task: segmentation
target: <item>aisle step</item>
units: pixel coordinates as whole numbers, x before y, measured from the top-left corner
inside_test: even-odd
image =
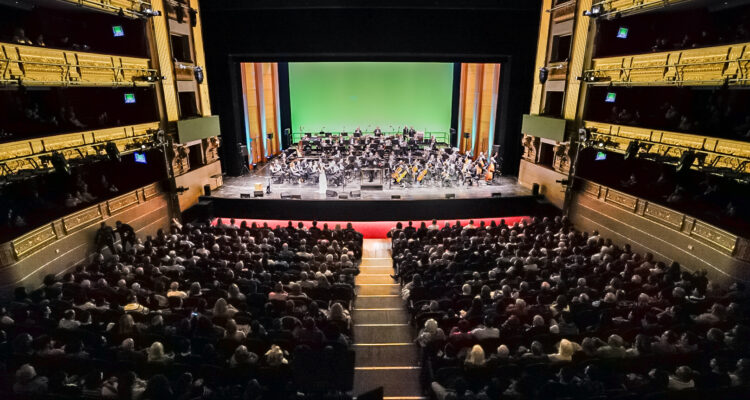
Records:
[[[407,343],[413,341],[413,335],[411,327],[407,325],[389,326],[357,326],[355,320],[355,326],[353,327],[353,331],[358,343]]]
[[[398,308],[398,304],[394,307],[390,307],[382,302],[375,307],[383,307],[379,308],[367,307],[359,301],[364,299],[358,299],[352,314],[355,325],[368,324],[405,324],[409,322],[409,313],[402,309]]]
[[[354,389],[354,393],[362,393],[380,386],[384,386],[384,398],[389,397],[421,397],[422,394],[419,382],[419,378],[421,371],[418,369],[389,369],[367,370],[355,370]]]
[[[401,290],[399,285],[363,285],[365,286],[356,285],[355,290],[358,295],[400,295]]]
[[[360,264],[360,267],[376,266],[375,267],[385,266],[392,267],[392,257],[379,257],[377,258],[363,258]]]
[[[398,283],[388,274],[370,274],[360,273],[356,278],[356,284],[360,285],[367,284],[393,284]]]
[[[354,308],[398,308],[403,307],[404,302],[399,295],[372,295],[368,296],[358,296],[354,303]]]
[[[419,362],[419,358],[416,345],[409,346],[359,346],[355,348],[356,352],[357,367],[390,366],[403,366],[408,365],[413,366],[417,366]]]

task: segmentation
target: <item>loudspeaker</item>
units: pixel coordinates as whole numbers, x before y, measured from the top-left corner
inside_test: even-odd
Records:
[[[203,187],[204,191],[204,195],[207,196],[211,196],[211,188],[209,184],[205,184]]]
[[[538,183],[534,183],[532,186],[532,195],[534,196],[538,196],[540,191],[540,186]]]
[[[456,129],[452,128],[450,128],[450,146],[453,147],[457,147],[458,143],[458,138]]]
[[[241,193],[240,196],[241,199],[248,199],[252,198],[252,195],[248,193]]]
[[[467,139],[471,137],[471,133],[469,132],[464,132],[464,138]]]
[[[341,199],[348,199],[348,195],[346,194],[342,194],[338,196],[340,200]]]
[[[445,198],[448,199],[455,198],[455,194],[453,193],[447,193],[446,195],[445,193]]]
[[[292,194],[291,196],[290,194],[286,192],[282,192],[281,194],[281,198],[284,199],[290,199],[292,198]]]
[[[262,190],[260,191],[254,191],[253,193],[253,197],[263,197],[264,193]]]
[[[273,139],[274,133],[272,132],[268,133],[267,134],[267,139]]]
[[[392,194],[391,199],[399,199],[402,197],[399,195],[393,195]]]
[[[502,196],[502,193],[500,192],[495,192],[490,195],[494,198],[497,198]]]
[[[302,198],[301,195],[297,194],[293,195],[290,197],[293,199],[298,199],[298,200]]]
[[[496,155],[500,153],[500,145],[493,145],[492,148],[492,154],[490,155]]]
[[[288,148],[291,144],[291,129],[287,128],[283,130],[282,139],[282,149],[284,149]]]
[[[361,191],[359,190],[355,190],[357,191],[351,191],[350,193],[350,197],[353,198],[361,198]]]
[[[330,190],[326,190],[326,197],[336,197],[338,195],[336,191]]]

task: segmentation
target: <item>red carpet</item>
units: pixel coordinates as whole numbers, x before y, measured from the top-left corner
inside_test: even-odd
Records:
[[[373,238],[371,239],[385,238],[390,229],[396,226],[397,221],[378,221],[376,222],[352,222],[354,229],[362,233],[365,238]],[[474,224],[478,226],[483,221],[488,226],[493,220],[498,224],[501,220],[505,220],[506,224],[511,225],[522,220],[530,218],[526,216],[516,216],[514,217],[492,218],[482,218],[474,219]],[[234,223],[238,226],[245,220],[248,226],[254,222],[261,227],[265,222],[272,228],[278,225],[285,226],[288,224],[288,220],[268,220],[236,219]],[[347,222],[343,221],[318,221],[318,227],[321,229],[326,222],[331,230],[338,224],[345,228]],[[296,221],[292,221],[295,227],[301,222],[307,227],[311,226],[311,221]],[[442,227],[447,222],[455,224],[456,220],[438,220],[438,225]],[[429,225],[432,221],[413,221],[413,225],[418,228],[421,222],[425,222]],[[469,221],[469,219],[460,220],[462,225],[466,225]],[[229,224],[229,219],[224,217],[222,220],[224,224]],[[408,221],[402,221],[405,227]],[[217,220],[213,220],[213,224],[216,224]]]

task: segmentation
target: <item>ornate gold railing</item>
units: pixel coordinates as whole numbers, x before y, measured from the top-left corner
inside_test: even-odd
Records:
[[[43,158],[50,155],[54,152],[61,152],[67,160],[102,154],[102,149],[106,142],[114,142],[121,152],[134,148],[152,143],[154,134],[159,128],[159,122],[151,122],[142,124],[58,135],[22,141],[0,144],[0,176],[8,176],[26,170],[36,170],[44,167],[46,163]]]
[[[653,222],[660,224],[706,244],[727,255],[750,262],[750,241],[746,238],[733,234],[699,219],[652,202],[581,178],[576,178],[575,187],[581,193],[633,213]]]
[[[151,0],[57,0],[59,1],[93,9],[113,14],[126,16],[130,18],[137,18],[142,17],[140,12],[145,8],[151,8]]]
[[[28,86],[146,86],[155,84],[157,71],[151,68],[149,59],[144,58],[126,57],[32,46],[28,46],[8,43],[0,43],[0,85],[14,84]]]
[[[601,16],[605,16],[617,14],[623,15],[639,13],[651,11],[670,6],[690,1],[692,0],[602,0],[598,1],[594,0],[594,6],[602,6],[602,11]]]
[[[588,121],[584,121],[584,127],[590,131],[592,140],[605,142],[607,150],[624,153],[630,142],[637,141],[645,146],[640,153],[663,158],[678,158],[686,151],[693,151],[705,158],[700,165],[694,163],[693,168],[704,167],[732,170],[737,173],[750,173],[750,143],[696,135],[643,128]]]
[[[0,267],[15,263],[66,236],[97,223],[137,205],[147,201],[162,193],[159,183],[154,183],[91,206],[45,224],[9,242],[0,244]]]
[[[719,85],[725,83],[732,85],[746,85],[750,83],[750,43],[739,44],[664,52],[593,59],[591,68],[583,72],[585,80],[591,84],[640,85],[693,85]]]

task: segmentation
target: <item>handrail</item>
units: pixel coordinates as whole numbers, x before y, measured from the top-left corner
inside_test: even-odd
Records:
[[[131,8],[117,6],[111,4],[112,0],[105,1],[103,0],[57,0],[65,3],[69,3],[113,14],[126,16],[133,19],[138,18],[144,18],[144,15],[140,12],[144,6],[151,8],[151,0],[123,0],[129,2]]]

